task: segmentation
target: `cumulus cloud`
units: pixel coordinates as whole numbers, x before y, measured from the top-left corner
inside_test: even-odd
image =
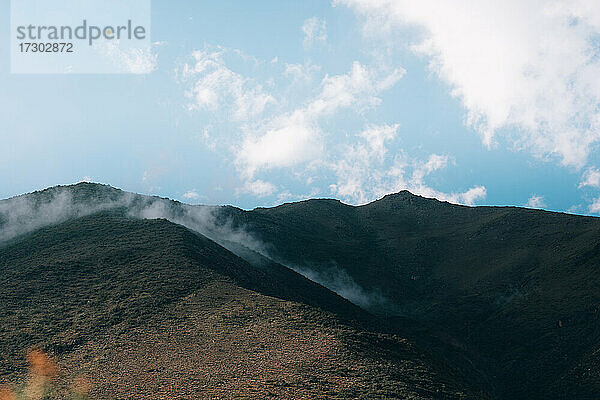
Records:
[[[485,199],[487,195],[487,190],[485,186],[479,185],[469,189],[463,193],[453,193],[447,196],[448,201],[468,205],[475,205],[477,201]]]
[[[345,74],[325,77],[322,82],[322,90],[320,95],[306,108],[311,115],[332,114],[340,108],[354,106],[358,108],[375,106],[381,103],[381,99],[378,96],[381,92],[389,89],[395,85],[402,77],[405,73],[404,68],[397,68],[390,71],[381,72],[374,69],[370,69],[358,62],[354,62],[349,73]]]
[[[581,188],[587,186],[593,187],[597,188],[600,187],[600,170],[597,169],[593,167],[590,167],[583,175],[582,180],[579,185],[578,187]]]
[[[258,197],[263,197],[271,195],[276,192],[277,189],[276,186],[269,182],[258,179],[246,181],[241,190],[243,192],[252,194]]]
[[[388,174],[393,178],[390,185],[383,185],[379,191],[379,196],[389,193],[404,190],[408,190],[415,194],[456,204],[473,205],[478,201],[484,199],[487,195],[487,190],[485,186],[480,185],[472,187],[463,192],[452,192],[446,193],[435,189],[431,187],[426,183],[425,178],[434,172],[441,169],[446,168],[451,159],[445,155],[431,154],[426,161],[412,159],[409,163],[403,162],[398,163],[396,167],[391,168]],[[409,168],[412,168],[412,173],[409,173]]]
[[[451,160],[447,155],[430,154],[425,161],[409,157],[404,154],[396,154],[387,162],[387,144],[395,139],[399,125],[392,125],[370,126],[356,136],[360,139],[353,144],[345,146],[342,152],[331,162],[324,164],[334,172],[338,182],[330,185],[330,189],[333,194],[348,202],[355,204],[364,204],[390,193],[405,190],[427,197],[432,197],[455,203],[471,205],[486,196],[486,190],[484,186],[475,186],[464,192],[446,193],[431,188],[426,182],[426,178],[436,171],[445,168]]]
[[[186,200],[190,200],[194,201],[199,199],[200,197],[196,190],[192,190],[185,192],[182,196],[182,198]]]
[[[355,133],[333,128],[330,122],[338,120],[349,112],[364,118],[382,102],[381,95],[395,86],[405,73],[403,68],[394,68],[384,62],[373,66],[354,61],[346,73],[333,75],[325,74],[319,81],[314,78],[321,68],[310,63],[292,64],[278,62],[262,62],[239,52],[218,47],[192,53],[193,63],[185,64],[179,73],[183,79],[193,82],[187,97],[194,99],[192,108],[212,110],[219,113],[230,128],[241,133],[230,136],[228,147],[233,154],[236,168],[242,181],[236,192],[259,197],[275,196],[281,201],[322,195],[328,191],[346,202],[360,205],[389,193],[406,189],[421,195],[463,204],[473,204],[486,197],[486,187],[474,186],[462,191],[446,193],[433,189],[426,181],[436,172],[453,163],[453,158],[447,155],[434,154],[426,155],[424,160],[407,155],[401,150],[389,146],[397,137],[399,124],[366,124],[362,131]],[[258,100],[268,96],[259,83],[234,72],[225,61],[225,54],[236,54],[245,62],[273,69],[272,79],[264,84],[276,90],[279,83],[309,88],[300,95],[289,99],[281,95],[282,100],[267,109],[261,99],[255,112],[237,112],[245,118],[231,118],[229,113],[223,114],[228,102],[236,109],[240,93],[262,93]],[[261,175],[274,170],[285,170],[289,178],[305,183],[307,188],[296,194],[283,184],[266,181]],[[206,128],[201,135],[202,140],[214,143],[216,139]],[[216,121],[213,117],[210,127],[212,133]]]
[[[213,111],[220,107],[226,107],[231,109],[231,118],[238,120],[246,120],[260,115],[269,104],[276,103],[275,97],[264,91],[263,87],[250,78],[245,77],[229,68],[224,61],[225,48],[219,48],[213,49],[197,50],[192,53],[193,62],[185,63],[181,71],[181,80],[193,82],[191,87],[185,94],[191,101],[188,108]]]
[[[292,78],[296,82],[304,82],[312,80],[313,76],[321,70],[320,66],[309,63],[301,64],[290,64],[286,63],[285,66],[284,75]]]
[[[338,182],[330,185],[331,192],[349,202],[361,204],[373,200],[374,192],[381,190],[388,172],[383,169],[384,158],[386,151],[385,142],[393,139],[397,133],[399,125],[370,126],[358,135],[358,143],[345,146],[336,160],[327,165],[334,172]]]
[[[533,195],[528,199],[528,201],[525,206],[531,208],[542,208],[546,206],[543,196]]]
[[[481,133],[484,142],[490,146],[501,128],[511,128],[511,137],[519,147],[529,149],[537,155],[558,157],[564,165],[584,167],[591,148],[600,141],[600,82],[597,78],[600,72],[600,60],[597,43],[600,27],[600,7],[597,2],[578,0],[567,2],[510,0],[499,2],[464,0],[450,2],[395,0],[336,0],[335,4],[348,5],[364,18],[366,32],[387,35],[390,41],[400,41],[398,28],[417,28],[419,39],[413,42],[412,50],[429,58],[431,70],[452,89],[452,94],[461,100],[467,111],[467,122]]]
[[[247,136],[237,154],[237,164],[245,176],[252,177],[258,170],[293,166],[301,163],[319,159],[323,151],[323,132],[319,126],[320,119],[330,116],[343,109],[353,108],[359,111],[380,103],[379,93],[390,88],[402,77],[404,70],[397,69],[384,73],[370,69],[355,61],[350,71],[346,74],[325,77],[322,81],[320,93],[306,105],[286,114],[268,120]]]
[[[592,203],[588,208],[589,213],[596,214],[600,214],[600,198],[595,198]]]
[[[391,140],[396,136],[399,124],[395,124],[391,125],[384,125],[378,126],[372,125],[357,135],[364,140],[368,149],[369,155],[376,157],[379,161],[383,161],[387,151],[385,142]]]
[[[248,136],[243,142],[237,154],[237,163],[244,177],[253,177],[256,171],[260,169],[269,169],[279,167],[289,167],[318,157],[321,153],[323,147],[318,126],[304,111],[300,110],[291,114],[276,118],[266,123],[258,133]]]
[[[327,41],[326,25],[326,21],[317,17],[311,17],[304,21],[301,29],[304,35],[303,44],[306,49],[311,48],[314,44],[323,43]]]

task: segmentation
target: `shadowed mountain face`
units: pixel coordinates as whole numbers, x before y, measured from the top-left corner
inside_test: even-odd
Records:
[[[203,236],[165,220],[141,220],[123,216],[123,210],[115,209],[73,219],[14,238],[0,249],[0,380],[21,380],[25,371],[24,354],[27,349],[37,347],[57,356],[62,373],[50,397],[66,397],[67,383],[83,376],[91,385],[90,398],[228,398],[232,397],[377,398],[477,398],[450,368],[415,348],[410,342],[393,334],[371,329],[367,314],[334,293],[282,266],[263,259],[257,268]]]
[[[147,364],[145,354],[157,349],[152,358],[160,367],[150,367],[143,389],[150,398],[169,383],[169,373],[180,367],[181,377],[224,391],[234,383],[234,370],[268,392],[241,391],[246,395],[304,393],[307,388],[304,365],[321,371],[314,392],[333,397],[335,388],[355,388],[336,392],[341,397],[394,397],[394,391],[429,398],[457,398],[457,392],[471,393],[447,364],[461,371],[462,377],[498,399],[600,399],[600,219],[509,207],[462,207],[401,192],[357,208],[332,200],[314,200],[246,211],[231,207],[190,206],[164,199],[131,194],[102,185],[78,183],[0,202],[0,301],[15,307],[0,309],[0,354],[10,354],[0,366],[5,374],[20,369],[11,359],[21,350],[38,342],[57,353],[70,371],[90,371],[105,383],[124,365],[132,375]],[[101,398],[118,396],[137,383],[133,377],[116,392],[97,392]],[[366,312],[285,267],[294,269],[364,308]],[[397,335],[411,339],[443,363],[421,354]],[[192,364],[202,365],[203,376],[189,372]],[[275,371],[284,371],[272,379],[256,371]],[[304,353],[315,355],[307,365],[300,361]],[[139,218],[164,218],[187,229],[162,220],[143,221]],[[341,364],[357,366],[350,372],[338,368]],[[275,335],[263,335],[275,325],[279,329]],[[278,354],[275,364],[264,363]],[[175,342],[174,353],[165,350]],[[184,357],[188,365],[176,365]]]
[[[463,351],[473,363],[489,377],[488,383],[502,398],[600,398],[599,354],[600,350],[600,219],[510,207],[464,207],[415,196],[406,191],[360,207],[351,207],[334,200],[313,200],[246,212],[229,208],[232,219],[271,246],[272,259],[325,278],[335,270],[342,270],[366,293],[378,294],[370,305],[373,312],[402,317],[402,321],[412,321],[415,335],[429,334]]]

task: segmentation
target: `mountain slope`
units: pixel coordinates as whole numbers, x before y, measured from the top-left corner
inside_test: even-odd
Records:
[[[421,352],[398,336],[364,328],[362,323],[349,321],[351,317],[364,317],[362,311],[333,293],[270,261],[259,268],[250,264],[203,236],[164,220],[140,220],[124,216],[123,210],[113,209],[73,219],[14,237],[0,248],[0,374],[3,380],[22,378],[25,368],[21,361],[25,350],[35,345],[58,357],[64,383],[82,375],[91,382],[91,398],[140,398],[266,397],[396,398],[477,398],[447,366]]]
[[[325,277],[337,270],[343,271],[367,293],[379,293],[384,300],[371,304],[370,311],[402,317],[402,321],[414,321],[415,335],[423,339],[424,333],[444,341],[466,354],[495,384],[497,394],[504,398],[600,398],[600,376],[598,371],[588,366],[596,366],[600,347],[600,220],[596,218],[509,207],[464,207],[415,196],[407,192],[402,192],[361,207],[352,207],[333,200],[312,200],[248,212],[231,208],[226,210],[236,226],[243,226],[259,239],[271,244],[271,257],[278,262]]]
[[[6,246],[39,228],[98,212],[136,218],[165,218],[206,236],[245,260],[246,267],[260,272],[261,279],[248,278],[242,280],[249,289],[329,310],[339,315],[370,318],[322,289],[316,297],[308,280],[302,280],[285,265],[320,283],[387,321],[386,332],[394,332],[411,339],[455,368],[476,385],[502,399],[600,399],[600,281],[600,219],[510,207],[464,207],[415,196],[405,191],[359,207],[346,205],[336,200],[312,200],[246,211],[233,207],[191,206],[174,201],[124,192],[104,185],[82,183],[65,187],[57,187],[0,202],[0,242]],[[251,281],[262,286],[247,286]]]

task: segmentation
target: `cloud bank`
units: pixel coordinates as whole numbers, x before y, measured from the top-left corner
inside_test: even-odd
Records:
[[[600,141],[600,61],[598,46],[600,34],[600,8],[596,2],[584,0],[564,2],[558,1],[530,1],[508,0],[500,2],[464,0],[450,2],[394,0],[336,0],[333,4],[350,6],[362,19],[367,35],[383,35],[390,45],[400,37],[399,29],[414,28],[418,33],[411,50],[428,58],[431,70],[451,88],[451,93],[461,100],[467,112],[467,123],[479,131],[485,144],[492,145],[502,128],[511,128],[510,138],[519,148],[525,148],[542,157],[557,157],[562,164],[579,168],[586,164],[590,152]]]
[[[394,89],[406,72],[402,67],[379,63],[352,62],[344,73],[324,74],[321,67],[308,62],[301,64],[282,63],[276,58],[262,61],[235,49],[206,46],[201,50],[194,51],[176,72],[187,98],[189,111],[211,121],[203,131],[202,140],[211,143],[210,150],[231,161],[241,182],[235,193],[274,198],[278,201],[297,200],[310,196],[334,196],[351,204],[363,204],[389,193],[407,189],[417,194],[463,204],[473,204],[486,197],[486,188],[478,184],[463,191],[444,192],[431,187],[427,182],[436,173],[454,164],[453,156],[445,154],[408,155],[398,147],[399,123],[375,124],[367,122],[382,102],[386,93]],[[323,21],[310,19],[302,27],[314,40],[314,26],[325,26]],[[345,119],[356,121],[342,126]]]
[[[320,127],[319,123],[321,119],[331,116],[343,109],[352,108],[359,110],[377,105],[380,101],[378,94],[389,89],[403,76],[403,70],[396,69],[387,73],[382,73],[370,69],[355,61],[347,74],[332,76],[325,76],[321,83],[320,93],[305,105],[281,116],[277,116],[262,123],[255,131],[248,134],[237,154],[236,162],[246,176],[253,177],[257,170],[293,166],[299,163],[312,161],[319,158],[324,150],[323,138],[325,134]]]

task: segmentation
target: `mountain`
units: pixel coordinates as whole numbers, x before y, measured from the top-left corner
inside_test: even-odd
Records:
[[[237,324],[235,347],[219,350],[231,355],[226,365],[255,357],[249,347],[263,349],[261,358],[290,353],[293,360],[314,350],[324,337],[336,338],[345,350],[333,352],[336,362],[320,369],[315,361],[311,368],[323,379],[339,379],[346,374],[338,365],[361,365],[362,382],[339,387],[379,388],[381,397],[399,397],[394,392],[429,398],[456,398],[460,395],[500,399],[600,399],[600,218],[589,217],[512,207],[466,207],[417,196],[404,191],[356,208],[331,199],[317,199],[246,211],[235,207],[191,206],[171,200],[129,193],[103,185],[83,184],[57,187],[0,202],[0,299],[24,311],[3,313],[2,327],[2,353],[13,351],[3,364],[4,375],[24,370],[13,361],[19,351],[38,342],[78,371],[90,370],[102,377],[99,365],[138,368],[145,359],[133,350],[145,334],[160,349],[168,348],[168,342],[182,343],[184,358],[203,363],[189,354],[209,351],[204,346],[187,353],[192,343],[206,343],[189,331],[207,332],[212,315],[244,314],[244,320],[276,321],[285,321],[285,339],[277,343],[250,341]],[[53,293],[54,284],[68,275],[56,271],[80,265],[103,267],[102,275],[87,274],[81,286],[71,277]],[[85,249],[85,262],[44,246],[73,230],[71,249]],[[222,286],[193,286],[204,279],[226,280],[227,306],[213,300]],[[229,325],[217,324],[209,343],[230,343]],[[306,396],[333,396],[331,380]],[[62,313],[62,303],[73,316],[41,325],[37,322]],[[279,374],[266,389],[287,395]],[[336,396],[376,398],[366,389],[357,393],[344,391]],[[167,353],[170,364],[149,370],[176,371],[174,353]],[[107,354],[112,361],[97,365],[90,353]],[[152,236],[156,224],[177,231]],[[81,299],[94,298],[92,308],[69,294],[82,292]],[[114,243],[114,249],[100,258],[104,243]],[[299,352],[291,349],[307,340],[313,344]],[[108,328],[119,315],[124,328]],[[166,385],[169,378],[143,378]],[[258,370],[246,363],[240,371]],[[115,222],[113,228],[93,228]],[[77,329],[62,321],[77,321]],[[18,304],[12,297],[17,292],[22,299]],[[79,268],[67,276],[78,277]],[[140,246],[127,242],[131,236]],[[142,354],[153,350],[145,346]]]
[[[0,382],[19,382],[26,378],[25,352],[35,347],[55,357],[61,372],[49,394],[50,398],[67,398],[70,382],[83,379],[89,383],[89,398],[285,398],[359,398],[466,399],[483,398],[454,369],[378,323],[378,320],[336,294],[239,243],[229,244],[254,262],[249,263],[202,234],[164,219],[142,219],[132,214],[156,203],[172,209],[172,215],[185,215],[184,205],[127,194],[105,186],[87,184],[53,189],[1,202],[3,241],[0,252]],[[234,229],[227,238],[242,237]]]
[[[473,366],[482,374],[481,383],[500,398],[511,399],[600,399],[600,230],[600,219],[596,218],[511,207],[465,207],[416,196],[404,191],[360,207],[353,207],[334,200],[313,200],[250,211],[228,208],[228,214],[234,226],[241,226],[261,240],[272,245],[271,256],[274,260],[323,278],[325,285],[333,272],[341,270],[366,293],[377,294],[373,303],[367,305],[372,312],[397,317],[405,333],[411,330],[425,347],[444,342],[465,357],[460,364]]]

